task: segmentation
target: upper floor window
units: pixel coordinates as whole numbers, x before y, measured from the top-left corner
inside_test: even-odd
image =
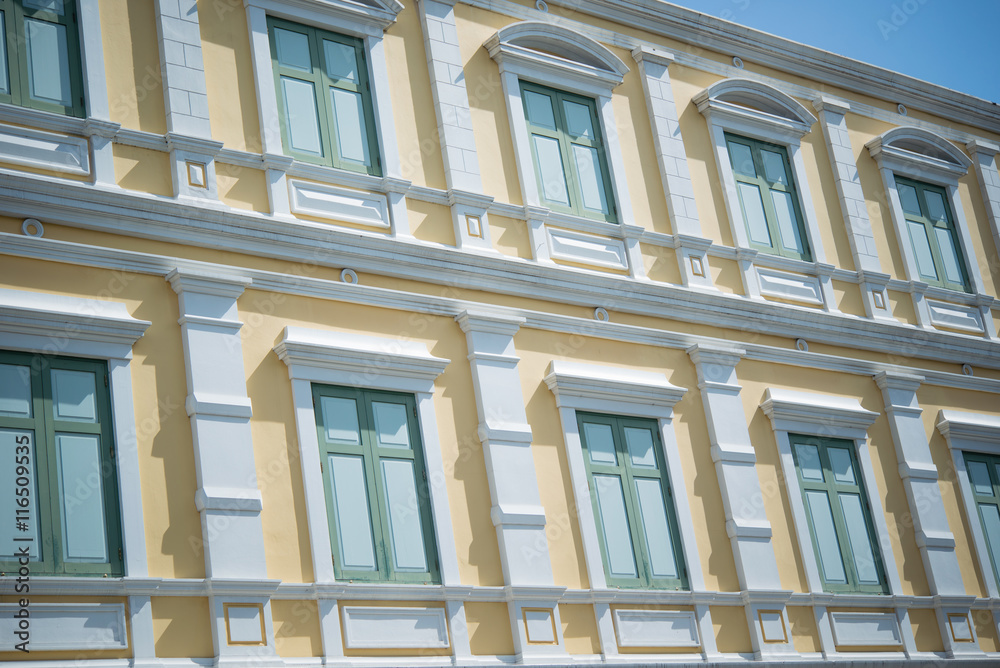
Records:
[[[818,561],[824,590],[834,592],[886,593],[886,586],[871,517],[853,444],[848,440],[798,435],[789,435],[796,470],[812,542]]]
[[[596,105],[593,99],[522,81],[520,85],[526,121],[531,138],[531,152],[543,202],[554,209],[583,216],[594,217],[612,222],[616,220],[605,152]]]
[[[961,291],[968,291],[968,281],[960,245],[957,241],[955,227],[946,192],[942,187],[909,179],[896,175],[895,183],[920,278],[930,284]]]
[[[0,102],[73,116],[82,117],[85,113],[79,38],[75,2],[71,0],[0,0],[0,39],[3,43],[0,53]]]
[[[685,588],[687,584],[678,526],[656,421],[648,419],[610,416],[578,412],[577,418],[601,544],[608,584],[617,586],[651,588]]]
[[[0,572],[18,572],[18,555],[27,552],[32,575],[124,575],[116,465],[106,362],[8,352],[0,353],[0,511],[5,519],[0,530]]]
[[[751,247],[766,252],[808,261],[810,256],[793,175],[785,147],[728,133],[724,133],[736,183],[743,217]]]
[[[334,560],[336,579],[425,583],[439,582],[437,557],[416,405],[413,395],[313,384],[313,393]]]
[[[287,153],[300,160],[376,175],[381,174],[374,112],[364,45],[360,39],[294,23],[269,16],[267,21],[283,144]]]

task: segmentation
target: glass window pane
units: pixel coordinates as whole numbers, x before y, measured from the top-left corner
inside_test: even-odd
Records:
[[[31,417],[32,413],[30,375],[30,368],[26,366],[21,366],[5,364],[0,364],[0,416]]]
[[[768,229],[763,205],[758,187],[751,184],[737,183],[744,215],[751,241],[766,246],[772,246],[770,234]]]
[[[357,83],[359,82],[356,51],[355,47],[328,40],[323,40],[324,52],[328,76],[332,79]]]
[[[802,479],[822,482],[825,480],[817,446],[806,444],[795,444],[796,462],[799,468]]]
[[[10,560],[23,547],[27,547],[30,561],[40,560],[39,518],[33,431],[0,429],[0,518],[0,560]],[[20,498],[27,498],[23,508],[17,504]],[[27,489],[27,493],[18,494],[18,488]],[[24,466],[28,471],[18,471],[18,466]]]
[[[9,76],[6,51],[7,50],[6,31],[6,17],[4,12],[0,11],[0,92],[6,93],[10,94],[9,80]]]
[[[636,467],[653,469],[657,469],[657,464],[655,455],[653,435],[649,429],[629,427],[625,427],[624,430],[626,445],[628,449],[632,465]]]
[[[923,224],[917,222],[907,221],[907,224],[912,242],[919,273],[923,276],[936,280],[938,276],[937,272],[934,266],[933,258],[926,230]]]
[[[290,144],[293,150],[320,156],[322,155],[319,122],[313,83],[285,77],[281,77],[282,90]]]
[[[653,577],[677,578],[678,573],[661,485],[659,480],[645,478],[634,480],[638,499],[642,525],[648,552]]]
[[[88,422],[97,422],[96,395],[95,374],[91,372],[86,372],[57,369],[51,371],[53,411],[56,420],[68,420]]]
[[[64,15],[64,8],[65,0],[23,0],[23,6],[27,9],[41,10],[51,12],[60,15]]]
[[[312,72],[309,42],[308,37],[304,34],[275,27],[274,32],[278,61],[281,66],[288,67],[306,72]]]
[[[608,211],[603,175],[597,150],[591,147],[573,145],[573,152],[583,198],[583,206],[587,209],[604,213]]]
[[[612,576],[637,577],[633,548],[625,506],[621,482],[619,476],[593,475],[609,562],[609,570]]]
[[[362,456],[329,455],[328,460],[334,502],[338,545],[342,561],[341,568],[349,570],[376,571],[376,564],[371,525],[367,487]]]
[[[377,442],[380,447],[410,448],[406,405],[402,404],[378,402],[372,402]]]
[[[807,509],[809,513],[819,552],[818,556],[825,581],[829,583],[846,583],[846,577],[830,505],[826,492],[807,490],[805,494],[807,501]]]
[[[342,158],[369,165],[368,148],[368,138],[365,120],[362,96],[358,93],[330,87],[331,100],[335,113],[337,128],[337,136],[339,153]]]
[[[783,247],[800,253],[804,252],[804,247],[800,234],[793,202],[791,194],[786,192],[771,190],[771,194]]]
[[[974,489],[977,494],[989,496],[993,496],[993,490],[988,467],[985,463],[977,461],[967,461],[969,475]]]
[[[932,190],[924,190],[924,196],[928,210],[927,214],[930,219],[936,222],[947,222],[947,217],[945,201],[940,193]]]
[[[565,176],[558,141],[551,138],[538,135],[533,135],[538,171],[542,183],[543,197],[547,201],[568,206],[569,202]]]
[[[735,173],[756,177],[756,172],[751,149],[746,145],[734,142],[728,142],[729,149],[732,166]]]
[[[993,557],[994,562],[1000,562],[1000,511],[996,505],[990,504],[980,504],[979,508],[982,515],[985,536],[989,551]]]
[[[564,100],[563,104],[567,125],[567,132],[575,138],[581,138],[594,139],[595,137],[590,108],[588,106],[567,100]]]
[[[944,271],[946,278],[950,281],[957,283],[963,283],[962,273],[960,267],[960,262],[953,235],[950,229],[938,227],[934,227],[934,231],[944,266]]]
[[[773,183],[778,183],[788,186],[788,180],[783,157],[780,153],[762,149],[761,154],[766,179]]]
[[[33,19],[24,18],[30,96],[35,99],[72,107],[70,80],[70,65],[67,40],[66,27],[62,25]]]
[[[411,460],[381,459],[385,495],[385,499],[389,521],[395,571],[427,571],[419,503],[413,465]]]
[[[856,480],[850,451],[844,448],[834,447],[829,447],[827,451],[835,479],[837,482],[855,485]]]
[[[897,190],[902,208],[905,213],[920,216],[921,213],[918,199],[916,189],[909,185],[897,182]]]
[[[843,512],[856,572],[861,584],[879,584],[879,578],[865,514],[860,497],[856,494],[846,494],[840,493],[839,498]]]
[[[523,93],[527,111],[528,120],[531,124],[553,130],[556,130],[552,101],[549,96],[534,92],[525,90]]]
[[[361,444],[356,401],[353,399],[323,396],[320,401],[323,422],[328,440],[359,445]]]
[[[63,558],[70,562],[107,562],[108,558],[100,454],[100,441],[98,435],[60,434],[55,435],[59,493],[59,500],[62,517]]]
[[[584,430],[585,444],[589,452],[591,462],[599,464],[617,465],[613,438],[612,429],[609,425],[592,423],[584,423]]]

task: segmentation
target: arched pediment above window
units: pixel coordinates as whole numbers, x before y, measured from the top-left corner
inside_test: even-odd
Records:
[[[607,93],[621,82],[628,71],[627,65],[606,47],[576,31],[550,23],[527,21],[506,26],[485,42],[484,46],[503,72],[510,71],[521,77],[551,84],[555,81],[569,82],[573,89],[594,93],[600,92]]]
[[[759,137],[773,140],[799,138],[807,133],[816,120],[815,116],[795,99],[775,88],[764,83],[747,79],[733,78],[717,82],[697,94],[693,99],[699,111],[707,117],[714,115],[722,120],[725,126],[745,126],[734,129],[752,132],[755,128]]]
[[[879,165],[913,178],[934,180],[939,183],[951,183],[967,173],[972,162],[964,153],[948,140],[932,132],[916,127],[896,127],[873,139],[866,144],[869,152]]]

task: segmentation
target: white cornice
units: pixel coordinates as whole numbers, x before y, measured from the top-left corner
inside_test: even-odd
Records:
[[[557,406],[583,410],[611,410],[608,406],[617,406],[614,412],[635,415],[646,415],[669,418],[673,407],[684,395],[686,389],[671,385],[663,374],[563,360],[553,360],[544,381],[555,396]],[[624,412],[620,405],[626,405]]]
[[[988,451],[992,453],[1000,454],[1000,416],[950,410],[943,410],[939,412],[937,427],[945,438],[950,447],[958,449],[967,449],[977,451]]]

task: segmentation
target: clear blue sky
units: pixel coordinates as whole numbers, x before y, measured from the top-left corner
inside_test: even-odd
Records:
[[[995,102],[1000,102],[1000,0],[667,0],[674,4],[921,79]]]

